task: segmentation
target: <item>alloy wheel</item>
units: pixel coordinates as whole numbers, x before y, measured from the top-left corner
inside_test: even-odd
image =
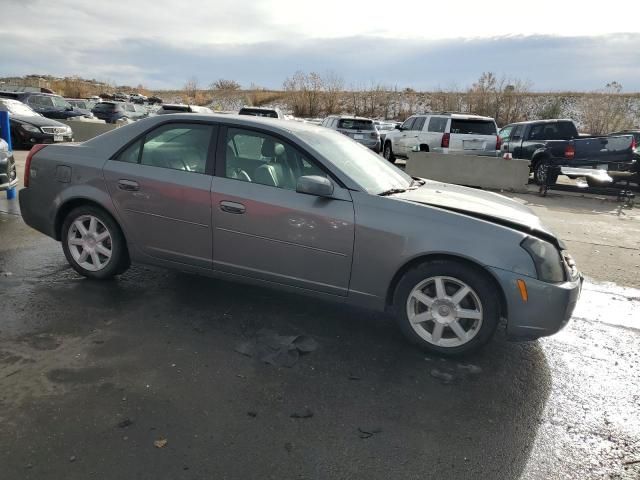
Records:
[[[89,215],[82,215],[75,219],[69,228],[67,240],[69,251],[77,264],[81,267],[89,271],[95,272],[104,269],[111,259],[113,252],[112,236],[105,224],[95,216]]]
[[[435,276],[426,279],[417,284],[409,294],[406,306],[408,319],[413,330],[423,339],[430,344],[441,347],[452,348],[461,346],[469,342],[477,335],[481,328],[483,320],[483,313],[482,304],[477,293],[466,283],[456,278],[443,276]]]

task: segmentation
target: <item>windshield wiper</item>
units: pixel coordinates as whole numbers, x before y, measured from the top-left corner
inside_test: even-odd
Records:
[[[407,189],[401,188],[391,188],[393,189],[389,189],[378,194],[378,196],[387,196],[398,193],[402,193],[407,191]]]

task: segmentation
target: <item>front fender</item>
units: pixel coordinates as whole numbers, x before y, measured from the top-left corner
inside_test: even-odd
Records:
[[[404,267],[422,257],[455,257],[474,264],[488,271],[490,266],[536,279],[535,266],[530,256],[519,244],[528,235],[523,232],[485,220],[438,208],[401,201],[396,201],[352,191],[357,224],[355,234],[353,264],[350,286],[350,294],[365,296],[375,303],[385,306],[388,290],[396,275]]]

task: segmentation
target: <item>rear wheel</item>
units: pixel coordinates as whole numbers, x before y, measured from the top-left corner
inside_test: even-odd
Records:
[[[395,163],[395,157],[393,153],[392,148],[391,142],[387,141],[384,146],[383,153],[383,157],[392,163]]]
[[[72,210],[65,219],[62,227],[61,238],[64,253],[69,263],[77,272],[86,277],[94,279],[107,279],[124,272],[129,267],[129,259],[125,239],[119,227],[113,218],[102,209],[92,206],[82,206]]]
[[[405,273],[398,284],[394,297],[394,305],[399,326],[406,337],[413,343],[427,351],[447,356],[455,356],[469,353],[476,350],[490,340],[494,333],[500,317],[499,298],[493,283],[485,273],[459,262],[446,260],[440,260],[419,265]]]
[[[556,168],[550,165],[546,159],[542,159],[534,163],[534,179],[537,185],[554,185],[557,181],[558,176],[558,172]]]

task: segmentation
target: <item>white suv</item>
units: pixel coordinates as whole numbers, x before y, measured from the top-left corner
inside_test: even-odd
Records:
[[[396,157],[407,157],[409,152],[415,150],[443,153],[460,153],[477,155],[498,156],[500,148],[500,140],[496,123],[493,118],[469,114],[441,112],[416,115],[410,117],[397,129],[386,134],[383,149],[383,155],[387,160],[394,162]]]

